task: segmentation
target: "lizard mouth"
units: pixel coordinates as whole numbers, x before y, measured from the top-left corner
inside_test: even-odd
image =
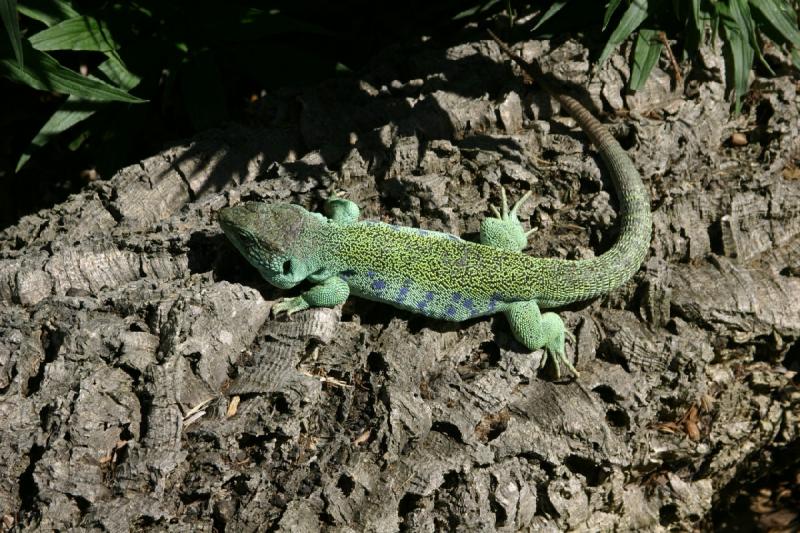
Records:
[[[223,230],[227,233],[236,233],[237,228],[245,227],[251,222],[252,214],[244,205],[237,205],[239,206],[227,207],[220,210],[218,214],[218,221]]]

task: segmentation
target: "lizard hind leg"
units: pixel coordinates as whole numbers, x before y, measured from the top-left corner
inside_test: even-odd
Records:
[[[525,232],[517,216],[518,209],[524,204],[531,195],[531,191],[526,192],[509,211],[505,189],[501,188],[501,212],[491,204],[490,208],[496,216],[484,219],[481,223],[480,232],[480,240],[482,244],[511,251],[520,252],[527,246],[527,237],[530,232]]]
[[[541,366],[545,365],[549,355],[552,359],[555,368],[556,378],[560,377],[561,373],[560,369],[562,364],[567,367],[576,377],[580,375],[565,355],[565,337],[574,338],[566,329],[562,320],[557,314],[551,312],[541,313],[536,301],[512,302],[505,312],[513,334],[515,338],[529,349],[533,350],[544,348],[545,354],[542,360]]]

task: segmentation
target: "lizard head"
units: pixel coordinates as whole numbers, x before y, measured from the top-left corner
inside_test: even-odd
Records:
[[[252,265],[259,271],[263,278],[273,285],[280,288],[291,288],[302,281],[316,270],[313,237],[316,231],[324,222],[321,216],[309,212],[300,206],[284,203],[246,202],[235,206],[223,208],[218,215],[220,225],[227,237],[247,260]]]

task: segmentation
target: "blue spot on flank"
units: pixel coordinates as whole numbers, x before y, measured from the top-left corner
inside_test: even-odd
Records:
[[[488,309],[489,311],[494,310],[498,301],[501,299],[501,295],[498,293],[494,293],[496,294],[493,294],[488,304]]]
[[[452,300],[458,302],[461,298],[461,294],[457,292],[455,293],[453,293]]]
[[[403,283],[403,285],[400,289],[398,293],[396,301],[400,303],[404,301],[409,291],[409,287],[411,283],[411,280],[407,278]]]
[[[433,292],[429,291],[425,294],[423,301],[422,299],[417,305],[418,309],[424,309],[431,300],[433,300],[434,296]]]
[[[473,308],[473,300],[469,298],[468,298],[463,301],[464,308],[471,309]]]
[[[449,316],[454,316],[455,312],[455,308],[451,305],[449,306],[448,306],[446,310],[446,314]]]
[[[370,278],[374,278],[375,274],[375,272],[371,270],[368,270],[367,272],[367,276]]]
[[[374,281],[373,282],[371,286],[373,290],[379,291],[385,288],[385,281],[379,279]]]

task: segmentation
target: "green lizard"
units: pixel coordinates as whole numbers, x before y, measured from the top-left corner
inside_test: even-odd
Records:
[[[599,257],[583,260],[536,258],[520,253],[527,244],[527,235],[517,217],[518,208],[530,196],[530,190],[509,210],[503,189],[501,212],[491,206],[496,216],[481,221],[480,245],[449,234],[370,221],[359,221],[358,205],[336,197],[325,204],[326,217],[293,204],[249,202],[220,210],[219,223],[231,242],[270,284],[288,289],[305,280],[315,284],[299,296],[284,299],[273,306],[273,312],[290,314],[313,306],[331,307],[342,303],[352,294],[438,319],[457,321],[504,312],[515,338],[531,350],[545,348],[542,366],[551,355],[558,377],[561,363],[579,375],[565,355],[566,328],[557,313],[539,311],[602,295],[620,286],[637,271],[650,246],[651,220],[648,192],[626,152],[602,125],[578,101],[543,85],[569,112],[598,149],[609,170],[620,200],[620,233],[617,242]],[[530,66],[499,42],[504,51],[531,73]]]

